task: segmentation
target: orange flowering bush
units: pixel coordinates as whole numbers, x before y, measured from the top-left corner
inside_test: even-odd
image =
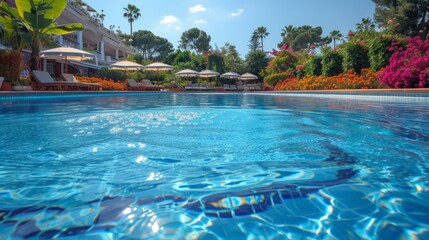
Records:
[[[101,84],[103,90],[118,91],[123,91],[127,89],[126,83],[122,82],[116,82],[110,79],[104,79],[97,77],[88,77],[76,76],[77,80],[82,82],[91,83],[97,83]]]
[[[380,85],[376,77],[378,73],[373,71],[369,69],[363,69],[361,75],[356,74],[353,70],[349,70],[347,73],[343,73],[338,75],[329,77],[325,76],[307,76],[301,79],[294,78],[286,79],[280,82],[275,86],[274,90],[280,91],[291,90],[316,90],[351,89],[365,89],[380,88]]]

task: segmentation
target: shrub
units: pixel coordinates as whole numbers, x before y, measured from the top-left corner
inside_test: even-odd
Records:
[[[282,73],[272,74],[264,78],[266,79],[264,79],[265,85],[266,85],[270,87],[274,87],[279,81],[287,79],[294,77],[292,73],[288,72],[284,72]]]
[[[6,81],[11,82],[18,82],[20,77],[21,71],[23,67],[22,64],[22,56],[20,52],[15,50],[8,51],[4,50],[0,50],[0,76],[4,77]]]
[[[377,38],[374,38],[371,42],[369,46],[368,56],[370,61],[370,68],[374,71],[378,71],[385,67],[389,64],[389,59],[393,53],[393,51],[388,51],[389,48],[395,40],[391,37],[387,36],[381,36]]]
[[[259,75],[260,76],[266,76],[265,69],[266,69],[268,65],[270,60],[264,52],[260,50],[256,50],[258,51],[253,51],[249,52],[246,56],[245,61],[247,72]]]
[[[379,74],[380,82],[383,85],[396,88],[422,88],[429,87],[429,40],[422,40],[418,37],[408,39],[408,47],[405,49],[401,47],[399,43],[393,43],[393,44],[390,50],[396,50],[389,59],[390,64]]]
[[[265,71],[269,75],[280,73],[288,71],[289,72],[294,72],[296,69],[296,64],[298,60],[298,58],[297,53],[294,52],[290,50],[281,50],[283,51],[278,51],[276,56],[269,61],[268,66]]]
[[[333,76],[342,73],[342,64],[343,60],[342,56],[338,52],[330,50],[325,52],[324,52],[322,56],[322,74],[325,76]]]
[[[107,68],[103,68],[99,70],[97,76],[103,79],[111,79],[115,81],[124,81],[128,78],[126,72],[118,70],[110,70]]]
[[[320,76],[322,73],[322,58],[319,56],[313,56],[305,63],[304,67],[304,71],[306,76]]]
[[[305,76],[304,68],[304,64],[301,64],[296,66],[295,74],[299,79]]]
[[[178,65],[180,63],[184,63],[191,62],[191,52],[189,51],[184,51],[177,54],[177,55],[174,60],[173,63],[173,65]]]
[[[368,55],[368,50],[363,46],[364,42],[364,41],[356,43],[352,42],[343,45],[343,68],[345,73],[349,70],[353,70],[358,74],[360,74],[362,69],[365,68],[369,68],[370,66]]]

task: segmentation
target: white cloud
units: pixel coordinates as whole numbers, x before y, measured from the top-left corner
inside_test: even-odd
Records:
[[[195,26],[196,25],[201,24],[207,24],[207,21],[203,19],[198,19],[194,21]]]
[[[177,30],[180,30],[180,25],[179,27],[180,21],[180,19],[175,16],[171,15],[166,15],[168,16],[163,16],[161,21],[159,22],[164,25],[165,25],[169,28],[172,27]]]
[[[198,4],[198,5],[193,6],[189,8],[189,11],[193,13],[203,12],[206,11],[206,6],[205,8],[202,4]]]
[[[234,17],[239,16],[245,11],[243,9],[239,9],[235,12],[230,13],[230,16]]]

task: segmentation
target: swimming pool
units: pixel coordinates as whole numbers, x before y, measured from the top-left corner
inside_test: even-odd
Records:
[[[296,239],[310,238],[331,239],[395,239],[404,238],[429,239],[429,106],[428,102],[371,101],[330,98],[290,96],[282,94],[214,94],[147,93],[143,94],[111,96],[100,94],[95,96],[54,95],[0,100],[0,239],[33,238],[94,239]]]

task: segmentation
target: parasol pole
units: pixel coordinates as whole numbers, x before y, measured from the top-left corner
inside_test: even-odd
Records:
[[[157,85],[159,85],[159,70],[155,71],[157,72]]]
[[[66,73],[68,73],[68,69],[67,58],[67,54],[65,57],[65,61]]]

